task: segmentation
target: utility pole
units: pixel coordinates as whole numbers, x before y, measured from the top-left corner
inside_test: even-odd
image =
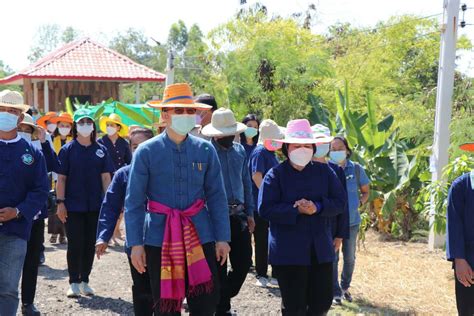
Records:
[[[167,86],[174,83],[174,57],[172,49],[170,48],[168,52],[167,64],[166,73],[166,86]]]
[[[435,124],[433,150],[430,163],[430,170],[432,174],[432,182],[441,181],[446,181],[442,175],[444,167],[448,164],[449,156],[448,150],[450,145],[450,133],[449,126],[451,121],[452,103],[452,99],[454,84],[454,76],[456,51],[457,33],[459,22],[458,16],[460,7],[460,0],[443,0],[443,18],[439,64],[437,88]],[[430,223],[429,246],[430,249],[438,248],[443,246],[445,242],[445,236],[435,234],[433,227],[435,216],[434,203],[432,202],[430,207]]]

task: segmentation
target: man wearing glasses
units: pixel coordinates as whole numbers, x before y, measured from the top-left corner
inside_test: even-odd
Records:
[[[230,230],[227,201],[218,156],[211,143],[189,134],[196,124],[196,112],[211,109],[209,105],[197,103],[193,100],[192,92],[189,84],[174,84],[165,88],[163,101],[150,101],[149,106],[161,108],[163,120],[167,127],[165,132],[142,144],[137,150],[132,162],[125,205],[126,232],[128,244],[132,247],[131,260],[138,273],[149,272],[156,315],[167,313],[177,313],[181,311],[183,299],[186,297],[191,314],[214,315],[219,298],[218,291],[217,263],[222,265],[226,260],[229,252]]]

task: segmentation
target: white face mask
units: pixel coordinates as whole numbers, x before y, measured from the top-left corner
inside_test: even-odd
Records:
[[[32,135],[30,133],[22,132],[18,132],[18,135],[25,140],[30,143],[31,143]]]
[[[106,132],[108,136],[112,136],[116,134],[117,132],[117,128],[109,126],[106,127]]]
[[[9,132],[17,128],[18,122],[19,117],[13,114],[6,112],[0,112],[0,131]]]
[[[57,130],[59,130],[59,134],[63,136],[68,136],[70,134],[71,128],[65,127],[61,127]]]
[[[48,132],[52,133],[56,130],[57,126],[57,124],[48,124],[47,127]]]
[[[296,165],[301,167],[305,167],[312,159],[313,155],[313,149],[311,148],[299,148],[294,150],[289,153],[289,158],[292,163]]]
[[[92,122],[91,124],[77,125],[77,131],[81,136],[85,137],[89,137],[93,131],[94,129]]]

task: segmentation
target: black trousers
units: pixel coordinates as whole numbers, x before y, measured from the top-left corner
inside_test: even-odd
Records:
[[[97,227],[99,212],[68,212],[68,215],[66,223],[66,231],[68,240],[67,259],[69,278],[69,283],[79,283],[83,282],[88,283],[93,264],[95,253],[95,247]]]
[[[232,216],[230,217],[231,233],[231,251],[229,255],[231,265],[231,269],[227,272],[227,261],[223,266],[219,266],[219,278],[221,286],[220,295],[220,300],[217,309],[217,313],[225,313],[231,309],[231,298],[236,296],[239,292],[246,278],[252,263],[252,257],[251,236],[247,227],[243,230],[239,219]]]
[[[455,274],[455,289],[456,299],[458,314],[461,316],[470,316],[474,315],[474,286],[466,287],[460,283],[457,278]]]
[[[255,222],[256,224],[254,233],[255,247],[255,265],[257,276],[262,277],[268,277],[268,243],[269,225],[268,221],[267,221],[256,214],[254,214]]]
[[[44,219],[38,219],[33,222],[30,238],[27,244],[27,250],[23,268],[21,286],[21,294],[22,304],[33,304],[35,299],[36,289],[40,255],[43,249],[45,224]]]
[[[219,301],[219,283],[215,247],[215,243],[207,243],[202,245],[205,256],[211,272],[214,285],[212,293],[205,294],[195,297],[188,297],[187,302],[191,316],[213,316],[216,310],[216,307]],[[182,315],[178,312],[174,313],[161,313],[159,309],[160,295],[160,282],[161,276],[160,272],[161,268],[161,247],[145,246],[147,265],[147,269],[149,273],[152,293],[155,309],[155,315]]]
[[[294,316],[313,315],[326,315],[331,306],[333,297],[333,282],[332,278],[333,266],[333,262],[318,264],[314,252],[311,259],[311,266],[272,266],[276,274],[281,292],[282,302],[282,315]]]
[[[137,316],[148,316],[153,315],[153,301],[148,271],[142,274],[138,273],[131,263],[131,258],[127,255],[131,273],[133,283],[132,290],[134,313]]]

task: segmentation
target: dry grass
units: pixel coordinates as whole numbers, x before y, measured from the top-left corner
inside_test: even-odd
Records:
[[[443,250],[428,251],[427,244],[382,241],[376,233],[368,232],[364,250],[362,247],[357,253],[356,265],[351,292],[356,300],[354,304],[345,305],[332,311],[336,314],[356,313],[373,314],[425,314],[448,315],[456,314],[456,309],[454,291],[454,280],[451,265],[445,258],[445,254]]]

